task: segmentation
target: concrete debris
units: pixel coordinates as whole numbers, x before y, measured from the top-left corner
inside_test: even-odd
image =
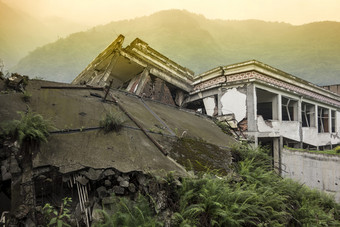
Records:
[[[82,176],[78,176],[76,179],[76,181],[77,181],[81,184],[85,186],[89,181],[86,177]]]
[[[13,174],[17,174],[21,173],[21,170],[16,159],[14,155],[12,155],[10,159],[10,173]]]
[[[112,185],[111,181],[107,180],[106,181],[105,179],[104,184],[106,187],[110,187]]]
[[[111,169],[107,169],[103,172],[103,176],[108,177],[106,176],[111,176],[116,174],[115,171],[114,171]]]
[[[136,191],[136,186],[132,183],[130,183],[128,187],[129,191],[133,193],[137,192]]]
[[[124,180],[125,181],[121,181],[119,185],[122,187],[126,188],[129,187],[129,182]]]
[[[88,169],[90,170],[84,171],[82,171],[79,173],[85,176],[89,179],[93,181],[96,181],[100,179],[102,172],[102,170],[96,170],[92,168]]]
[[[155,209],[156,213],[158,213],[162,210],[164,210],[167,206],[167,195],[166,191],[162,190],[162,191],[157,192],[156,201]]]
[[[115,186],[112,188],[114,193],[117,195],[123,195],[124,193],[124,188],[120,186]]]
[[[9,160],[8,159],[4,160],[1,164],[1,177],[2,181],[3,181],[11,179],[11,176],[12,178],[10,171],[9,173],[10,169]]]
[[[96,190],[99,197],[100,198],[102,199],[108,195],[106,188],[103,186],[100,187],[96,189],[98,190]]]

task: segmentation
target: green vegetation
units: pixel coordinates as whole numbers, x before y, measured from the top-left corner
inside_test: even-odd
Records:
[[[43,119],[41,115],[29,111],[26,113],[22,112],[18,112],[22,118],[19,120],[13,120],[9,122],[4,123],[1,127],[0,134],[4,137],[8,137],[14,140],[18,140],[20,145],[27,144],[39,144],[42,142],[47,142],[47,138],[49,134],[49,130],[54,128],[51,123],[47,120]]]
[[[234,172],[227,175],[217,177],[213,172],[203,172],[195,178],[182,178],[182,185],[179,189],[173,189],[174,198],[179,198],[175,204],[171,221],[172,226],[336,226],[340,225],[340,205],[336,203],[333,198],[326,194],[309,188],[289,179],[283,179],[272,170],[271,159],[262,149],[254,149],[241,145],[232,149],[235,160],[234,167]],[[137,219],[143,223],[147,220],[151,224],[146,226],[158,226],[160,217],[155,212],[151,212],[150,208],[154,202],[151,198],[149,202],[141,196],[136,204],[123,198],[117,206],[119,211],[112,216],[105,215],[105,221],[97,226],[135,226]]]
[[[296,148],[286,147],[286,146],[284,147],[290,150],[298,151],[309,152],[314,153],[325,154],[336,155],[340,155],[340,146],[338,146],[331,150],[309,150]]]
[[[115,113],[111,112],[106,113],[102,120],[101,120],[99,124],[105,133],[110,133],[108,132],[114,131],[118,132],[122,127],[123,124],[125,120],[122,114],[117,112]]]
[[[43,206],[43,211],[46,219],[49,220],[47,226],[53,226],[61,227],[65,226],[68,227],[72,226],[66,223],[69,221],[70,221],[70,210],[66,207],[69,207],[72,202],[72,199],[68,197],[66,197],[64,198],[59,210],[58,210],[51,205],[52,204],[46,203],[44,207]]]
[[[30,100],[32,96],[29,92],[25,90],[23,94],[22,100],[27,103],[31,101]]]
[[[162,223],[156,220],[155,216],[150,207],[147,199],[143,196],[139,194],[135,202],[129,199],[124,197],[120,198],[113,198],[119,200],[111,209],[115,211],[111,216],[104,210],[98,210],[99,213],[103,214],[104,218],[103,222],[99,223],[94,223],[93,227],[94,226],[101,227],[111,227],[116,226],[135,227],[137,226],[142,227],[151,227],[162,226]]]

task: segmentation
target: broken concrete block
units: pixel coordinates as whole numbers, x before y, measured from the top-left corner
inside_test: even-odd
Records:
[[[167,196],[165,191],[164,190],[162,191],[157,192],[156,200],[156,204],[155,209],[156,209],[156,213],[160,213],[159,212],[167,207]]]
[[[130,183],[128,188],[130,192],[135,193],[136,191],[136,186],[132,183]]]
[[[81,184],[85,186],[89,181],[86,177],[82,176],[78,176],[76,179],[76,181],[77,181]]]
[[[96,189],[98,190],[96,190],[98,194],[99,198],[101,198],[101,199],[107,196],[108,193],[107,192],[105,187],[103,186],[100,187]]]
[[[145,186],[147,182],[147,180],[144,174],[140,173],[142,174],[138,174],[137,176],[137,180],[139,184]]]
[[[85,176],[89,179],[95,181],[99,180],[101,176],[102,172],[102,170],[96,170],[91,168],[87,171],[81,171],[81,174]]]
[[[118,182],[125,181],[123,180],[125,179],[120,176],[118,176],[117,180]]]
[[[119,186],[115,186],[112,188],[114,193],[118,195],[123,195],[124,193],[124,188]]]
[[[125,180],[123,181],[121,181],[119,185],[122,187],[126,187],[125,188],[129,187],[129,182]]]
[[[16,174],[21,173],[21,170],[15,157],[14,156],[14,155],[11,156],[10,165],[10,173],[12,174]]]
[[[105,177],[115,175],[115,171],[114,171],[111,169],[106,169],[103,173],[103,174]]]
[[[104,184],[106,187],[110,187],[112,185],[111,181],[107,180],[106,181],[105,179]]]

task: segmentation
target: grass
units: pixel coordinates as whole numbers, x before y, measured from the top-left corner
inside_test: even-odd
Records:
[[[120,131],[125,120],[121,113],[114,113],[110,111],[111,112],[106,113],[104,117],[102,119],[99,124],[105,133],[110,133],[108,132],[116,131],[116,132]]]
[[[322,154],[339,155],[340,155],[340,146],[335,147],[333,150],[310,150],[295,148],[293,148],[285,146],[284,148],[289,149],[287,150],[300,151],[313,153]]]

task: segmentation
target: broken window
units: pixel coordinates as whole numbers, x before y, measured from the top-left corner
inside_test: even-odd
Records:
[[[277,108],[277,95],[273,93],[266,91],[262,89],[257,88],[256,90],[257,100],[257,115],[261,115],[262,116],[264,120],[276,120],[278,119]]]
[[[314,105],[302,102],[301,108],[302,122],[302,127],[315,127],[315,107]]]
[[[286,97],[282,97],[282,120],[285,121],[292,121],[297,120],[297,113],[296,115],[297,109],[297,101]]]
[[[325,108],[319,107],[318,108],[318,132],[320,133],[324,133],[329,132],[329,110]]]
[[[331,113],[331,128],[333,133],[337,132],[336,131],[336,111],[332,110]]]

